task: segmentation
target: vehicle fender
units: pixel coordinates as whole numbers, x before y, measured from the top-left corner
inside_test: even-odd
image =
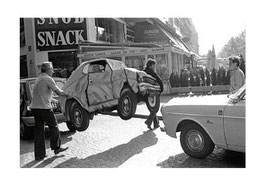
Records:
[[[127,68],[124,70],[126,77],[126,79],[128,84],[131,88],[135,94],[139,92],[137,77],[137,73],[139,72],[137,69]]]
[[[222,120],[221,123],[208,123],[208,119],[203,119],[203,118],[199,116],[200,117],[188,118],[182,118],[177,125],[176,131],[179,131],[184,127],[189,124],[193,124],[198,125],[206,132],[214,143],[219,145],[220,147],[222,146],[226,146],[225,136],[224,136]]]
[[[70,112],[69,114],[70,108],[71,106],[74,101],[77,101],[84,109],[88,111],[88,109],[89,109],[87,104],[83,105],[82,101],[81,103],[80,100],[74,97],[72,99],[68,99],[68,101],[67,99],[64,109],[65,107],[64,114],[68,121],[70,120],[70,114],[69,116]]]

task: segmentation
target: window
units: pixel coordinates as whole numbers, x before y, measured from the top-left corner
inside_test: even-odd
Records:
[[[73,52],[70,51],[66,52],[50,52],[48,53],[49,59],[49,61],[53,62],[54,72],[53,76],[55,77],[59,77],[68,78],[75,69],[77,68],[78,64],[77,56],[76,52],[72,51]]]
[[[134,27],[132,26],[127,26],[126,33],[127,31],[126,36],[126,40],[132,42],[136,41],[135,40],[135,34]]]
[[[96,37],[96,40],[100,41],[109,42],[114,42],[113,34],[113,30],[111,22],[111,20],[106,18],[95,18]]]
[[[156,54],[155,57],[156,63],[157,61],[156,70],[158,74],[163,80],[167,80],[169,77],[168,59],[168,58],[167,54]]]
[[[25,29],[24,26],[25,28],[24,23],[24,18],[20,18],[20,47],[25,46],[26,45],[25,38]]]
[[[144,68],[144,66],[145,56],[127,56],[125,59],[125,63],[127,67],[135,68],[139,70],[143,70]]]
[[[99,73],[107,71],[110,71],[110,67],[109,66],[106,62],[107,61],[102,60],[100,61],[96,61],[89,64],[84,67],[83,72],[84,73],[86,74],[91,73]]]

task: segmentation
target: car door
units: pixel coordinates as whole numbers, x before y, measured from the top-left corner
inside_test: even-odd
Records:
[[[89,105],[95,105],[109,101],[113,99],[113,93],[111,79],[112,73],[111,69],[109,65],[105,60],[101,60],[101,61],[92,62],[89,67],[88,72],[88,85],[87,92]]]
[[[245,95],[242,99],[234,103],[233,102],[227,105],[226,109],[225,107],[224,120],[225,134],[226,140],[228,147],[232,150],[243,151],[244,148],[245,150]]]

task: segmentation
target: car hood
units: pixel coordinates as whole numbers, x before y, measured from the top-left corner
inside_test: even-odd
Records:
[[[201,113],[206,114],[213,111],[216,112],[218,108],[219,109],[223,110],[224,107],[228,104],[230,100],[227,96],[228,95],[205,95],[203,96],[180,97],[177,97],[173,98],[167,103],[162,106],[162,113],[166,113],[164,112],[171,113],[184,113],[197,114]]]

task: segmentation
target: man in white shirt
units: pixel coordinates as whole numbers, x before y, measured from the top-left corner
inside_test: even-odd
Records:
[[[52,98],[52,92],[55,92],[57,95],[62,96],[69,97],[69,95],[65,94],[56,84],[52,77],[53,73],[53,66],[51,62],[43,62],[41,66],[41,73],[35,83],[33,90],[33,96],[32,101],[30,107],[34,116],[35,121],[34,132],[34,150],[35,160],[38,161],[43,159],[46,157],[45,140],[45,122],[49,126],[50,138],[50,145],[55,154],[62,152],[68,149],[68,147],[64,148],[61,147],[60,132],[58,128],[58,124],[52,108],[51,102],[57,101]]]
[[[239,68],[240,62],[239,58],[235,57],[231,58],[229,58],[231,72],[230,77],[230,92],[233,93],[235,92],[245,84],[245,77],[243,71]]]

